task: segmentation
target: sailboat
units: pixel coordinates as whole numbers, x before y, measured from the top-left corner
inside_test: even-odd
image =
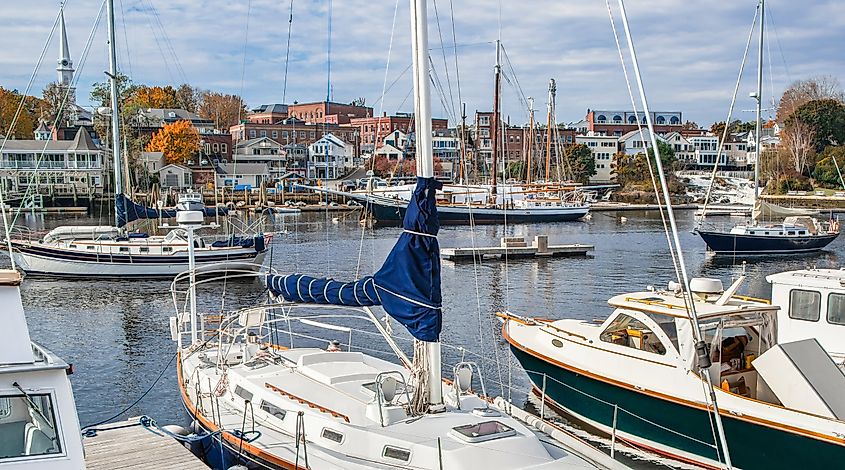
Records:
[[[177,376],[183,402],[195,422],[194,427],[209,437],[203,451],[213,468],[224,469],[236,465],[252,468],[289,469],[479,469],[624,468],[606,455],[558,429],[554,438],[509,415],[507,404],[491,403],[477,365],[465,361],[454,366],[452,381],[441,380],[440,336],[442,325],[438,234],[439,226],[431,142],[426,0],[411,0],[414,87],[417,132],[418,182],[406,212],[403,231],[383,266],[375,275],[348,283],[302,275],[267,274],[264,280],[271,295],[269,303],[220,314],[200,315],[196,309],[194,270],[175,279],[173,286],[175,304],[189,306],[170,319],[178,350]],[[379,332],[367,335],[365,352],[377,346],[373,336],[381,337],[398,359],[398,363],[352,349],[352,335],[365,332],[332,322],[362,321]],[[413,359],[409,358],[370,307],[380,306],[415,338]],[[346,344],[331,340],[326,347],[295,347],[294,343],[314,338],[307,327],[349,338]],[[307,328],[304,334],[294,331],[295,324]],[[480,385],[481,394],[470,391],[474,384]],[[185,228],[191,235],[195,229],[186,223]]]
[[[146,277],[150,278],[171,277],[185,270],[188,265],[188,244],[185,231],[175,230],[164,236],[150,236],[144,233],[128,233],[125,226],[136,219],[154,219],[174,217],[180,209],[202,207],[201,194],[191,193],[182,195],[176,209],[153,209],[134,203],[123,193],[120,125],[117,83],[114,13],[109,0],[109,33],[112,151],[114,162],[115,226],[63,226],[55,228],[40,239],[15,238],[10,241],[11,253],[20,269],[28,275],[66,277],[105,278]],[[224,269],[257,271],[261,266],[272,234],[257,234],[251,237],[230,236],[220,240],[206,240],[199,237],[196,241],[196,262],[201,266],[213,266]],[[205,215],[216,215],[217,208],[200,208]]]
[[[708,250],[718,255],[750,255],[795,254],[809,253],[821,250],[839,236],[839,224],[832,220],[824,222],[792,209],[782,208],[759,199],[759,167],[762,155],[762,122],[761,118],[764,35],[765,2],[761,0],[760,9],[757,90],[752,96],[756,99],[756,153],[754,177],[754,205],[751,224],[738,224],[726,231],[717,229],[711,230],[696,228],[696,232],[703,238]],[[763,222],[763,215],[776,216],[785,216],[782,222],[774,223]]]
[[[21,274],[13,269],[0,270],[0,316],[3,326],[0,330],[0,468],[47,468],[59,470],[77,470],[85,467],[80,427],[69,376],[71,370],[68,364],[44,347],[31,341],[21,300],[20,292]]]

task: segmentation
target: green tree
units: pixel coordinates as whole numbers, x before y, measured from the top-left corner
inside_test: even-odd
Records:
[[[595,159],[589,147],[582,144],[576,144],[568,147],[565,151],[565,158],[569,167],[573,174],[573,179],[578,182],[587,183],[590,177],[596,175]]]
[[[817,183],[824,186],[838,188],[844,188],[840,179],[839,172],[845,170],[842,165],[845,164],[845,146],[828,146],[824,151],[817,155],[813,176]],[[837,164],[840,168],[837,172]]]
[[[525,163],[522,161],[512,161],[507,164],[506,170],[506,179],[521,179],[525,178]]]
[[[796,121],[802,122],[810,126],[815,132],[814,146],[817,152],[821,152],[829,145],[840,145],[845,144],[845,105],[840,101],[833,99],[822,99],[810,101],[798,107],[786,122],[787,126]]]
[[[7,131],[11,137],[22,139],[32,139],[34,131],[37,125],[39,115],[43,106],[42,100],[32,96],[23,97],[17,90],[8,90],[0,87],[0,135],[5,136]],[[23,98],[23,106],[16,122],[14,129],[10,129],[13,119]]]

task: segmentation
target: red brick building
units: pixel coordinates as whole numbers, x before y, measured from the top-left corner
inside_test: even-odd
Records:
[[[321,102],[301,103],[296,103],[289,105],[287,111],[289,116],[308,123],[320,123],[349,124],[352,119],[370,117],[374,113],[371,107],[332,102],[322,101]]]
[[[395,115],[389,116],[385,114],[381,117],[372,117],[356,118],[351,120],[350,125],[358,130],[360,138],[360,143],[362,151],[371,152],[377,149],[376,144],[382,141],[386,136],[394,131],[398,130],[406,134],[414,132],[414,128],[413,115],[407,114]],[[446,130],[448,127],[448,119],[432,118],[432,130]]]
[[[278,123],[288,117],[288,106],[284,104],[266,104],[253,109],[251,111],[246,117],[249,122],[257,123],[270,124]]]
[[[303,144],[307,146],[319,140],[324,134],[331,133],[342,140],[353,144],[357,147],[357,128],[347,125],[339,125],[331,123],[308,123],[292,118],[271,124],[245,121],[229,128],[233,144],[243,140],[253,139],[263,137],[268,137],[283,145],[294,144]]]

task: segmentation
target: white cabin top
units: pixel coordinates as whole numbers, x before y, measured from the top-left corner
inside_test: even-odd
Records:
[[[772,302],[781,308],[778,314],[778,342],[798,341],[803,339],[816,338],[829,354],[838,362],[842,362],[845,357],[845,270],[837,269],[806,269],[773,274],[766,278],[772,285]]]
[[[35,363],[28,329],[20,296],[19,287],[21,280],[21,274],[14,270],[0,270],[0,304],[4,307],[0,316],[0,321],[3,326],[0,330],[0,367],[12,365]]]

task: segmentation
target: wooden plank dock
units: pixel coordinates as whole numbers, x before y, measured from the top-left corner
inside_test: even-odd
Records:
[[[181,443],[171,437],[154,434],[138,423],[138,418],[98,428],[96,437],[83,437],[87,470],[126,469],[140,469],[155,470],[160,469],[183,470],[205,470],[209,468]]]
[[[503,237],[499,246],[492,247],[446,248],[441,249],[441,257],[450,261],[469,260],[477,257],[481,259],[488,258],[525,258],[536,257],[540,258],[547,257],[579,257],[587,256],[588,252],[594,250],[594,245],[582,244],[548,245],[548,235],[537,235],[529,246],[523,237]]]

